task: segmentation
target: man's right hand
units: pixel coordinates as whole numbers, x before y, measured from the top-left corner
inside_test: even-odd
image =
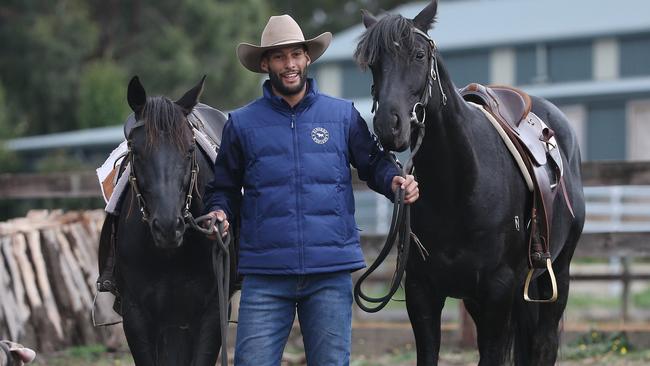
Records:
[[[218,210],[214,211],[211,211],[208,215],[215,217],[217,222],[223,222],[223,230],[222,237],[225,237],[227,235],[229,227],[229,223],[227,219],[227,217],[224,211],[222,210]],[[215,240],[217,239],[216,234],[218,230],[215,224],[214,230],[214,234],[210,235],[208,239]]]

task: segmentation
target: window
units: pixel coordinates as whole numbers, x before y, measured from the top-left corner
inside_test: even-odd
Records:
[[[372,83],[372,72],[368,69],[363,72],[356,63],[349,61],[341,64],[342,70],[342,90],[343,98],[353,99],[354,98],[370,98],[370,90]]]
[[[480,51],[454,52],[443,52],[442,61],[454,83],[458,87],[463,87],[468,84],[474,82],[484,84],[488,84],[490,81],[489,69],[490,53],[484,49]]]
[[[650,75],[650,47],[650,35],[649,34],[622,38],[620,41],[620,75],[623,77]]]
[[[614,103],[608,104],[601,103],[588,106],[587,151],[587,160],[624,160],[626,157],[626,124],[625,107],[623,103]]]
[[[537,76],[537,54],[535,46],[531,45],[532,46],[525,46],[517,48],[516,53],[516,85],[528,85],[536,83],[538,79]]]
[[[590,80],[592,77],[592,43],[585,41],[583,42],[578,42],[551,44],[547,45],[548,67],[549,78],[552,83],[585,80]]]

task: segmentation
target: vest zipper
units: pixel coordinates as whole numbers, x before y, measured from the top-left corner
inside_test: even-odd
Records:
[[[295,120],[296,116],[295,112],[292,112],[291,117],[291,127],[293,135],[294,149],[294,166],[296,170],[296,180],[295,184],[296,200],[296,207],[297,223],[298,235],[299,255],[299,264],[300,272],[303,273],[304,271],[304,253],[302,233],[301,220],[301,211],[300,206],[301,202],[300,198],[301,190],[301,186],[300,167],[298,145],[298,139],[297,132],[295,128]]]

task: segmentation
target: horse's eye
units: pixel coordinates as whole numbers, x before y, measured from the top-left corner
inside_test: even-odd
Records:
[[[422,51],[417,51],[416,55],[416,59],[420,60],[424,59],[425,55],[426,54]]]

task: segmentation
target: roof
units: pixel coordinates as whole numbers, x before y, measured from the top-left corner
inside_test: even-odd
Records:
[[[504,46],[545,41],[557,41],[650,32],[650,0],[544,0],[464,0],[449,2],[439,2],[437,20],[433,30],[428,33],[443,51]],[[331,45],[319,61],[324,62],[340,60],[350,60],[359,37],[365,28],[359,24],[335,35]],[[409,19],[414,17],[430,2],[416,2],[403,5],[388,12],[392,14],[401,14]]]
[[[116,145],[124,140],[123,124],[114,126],[94,128],[43,135],[38,135],[13,139],[6,142],[6,148],[15,151],[25,151],[46,149],[106,145]]]

